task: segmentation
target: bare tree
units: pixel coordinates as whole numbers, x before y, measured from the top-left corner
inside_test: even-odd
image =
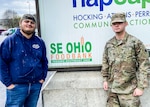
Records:
[[[17,14],[18,13],[13,10],[6,10],[3,15],[3,20],[2,25],[6,28],[11,28],[18,27],[19,26],[19,22],[20,18]]]

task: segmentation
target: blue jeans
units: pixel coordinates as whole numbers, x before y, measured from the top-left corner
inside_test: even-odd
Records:
[[[30,83],[28,84],[15,84],[15,87],[12,89],[7,89],[6,95],[7,97],[6,103],[5,107],[36,107],[37,105],[38,100],[40,92],[42,85],[41,83]]]

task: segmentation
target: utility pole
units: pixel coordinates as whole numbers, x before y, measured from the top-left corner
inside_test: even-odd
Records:
[[[30,15],[30,3],[31,2],[27,1],[29,12]]]

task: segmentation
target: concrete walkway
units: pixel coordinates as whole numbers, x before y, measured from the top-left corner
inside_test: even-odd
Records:
[[[6,94],[5,90],[5,86],[0,82],[0,107],[6,107],[4,106],[5,104],[6,95],[4,94]]]

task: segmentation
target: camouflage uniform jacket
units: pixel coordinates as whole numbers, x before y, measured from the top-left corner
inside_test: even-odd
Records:
[[[116,93],[127,94],[132,93],[136,87],[143,89],[148,86],[147,71],[149,68],[149,63],[148,54],[145,47],[141,41],[135,37],[126,33],[124,39],[120,41],[117,40],[116,37],[114,37],[107,42],[105,48],[103,55],[102,70],[102,74],[104,81],[106,81],[108,82],[112,92]]]

